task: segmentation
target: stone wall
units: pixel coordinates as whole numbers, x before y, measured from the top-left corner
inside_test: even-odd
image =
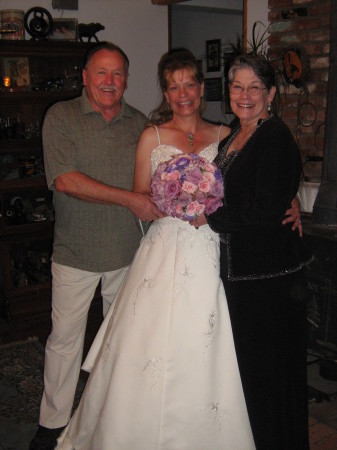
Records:
[[[284,79],[280,77],[281,107],[280,114],[292,131],[300,148],[304,164],[304,174],[311,178],[320,177],[322,164],[316,161],[306,161],[309,159],[318,159],[323,156],[324,138],[324,127],[328,82],[330,30],[330,2],[335,0],[268,0],[269,12],[269,58],[282,74],[284,71],[283,58],[286,51],[294,49],[304,65],[302,77],[298,80],[284,84]]]

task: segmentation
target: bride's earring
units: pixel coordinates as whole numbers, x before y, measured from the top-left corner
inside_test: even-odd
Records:
[[[271,114],[272,110],[272,106],[270,102],[267,108],[268,113]]]

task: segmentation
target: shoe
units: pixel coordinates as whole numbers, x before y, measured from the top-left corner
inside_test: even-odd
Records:
[[[57,439],[65,427],[63,427],[52,429],[47,428],[40,425],[39,426],[37,431],[30,443],[29,450],[54,450],[57,444]]]

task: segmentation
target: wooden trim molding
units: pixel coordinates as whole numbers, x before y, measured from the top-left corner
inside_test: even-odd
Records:
[[[247,0],[244,0],[243,3],[243,47],[245,51],[247,50],[248,42],[247,31],[248,33],[248,9]]]
[[[181,3],[189,0],[152,0],[152,4],[157,5],[170,5],[178,3]]]

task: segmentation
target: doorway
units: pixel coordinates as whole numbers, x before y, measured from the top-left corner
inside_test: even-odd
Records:
[[[201,63],[205,78],[207,107],[203,117],[213,122],[219,122],[230,123],[233,117],[222,101],[224,93],[224,68],[225,54],[231,51],[230,43],[235,44],[238,37],[242,38],[244,31],[244,0],[191,0],[169,6],[169,12],[170,20],[169,28],[170,32],[170,48],[183,47],[189,48]]]

